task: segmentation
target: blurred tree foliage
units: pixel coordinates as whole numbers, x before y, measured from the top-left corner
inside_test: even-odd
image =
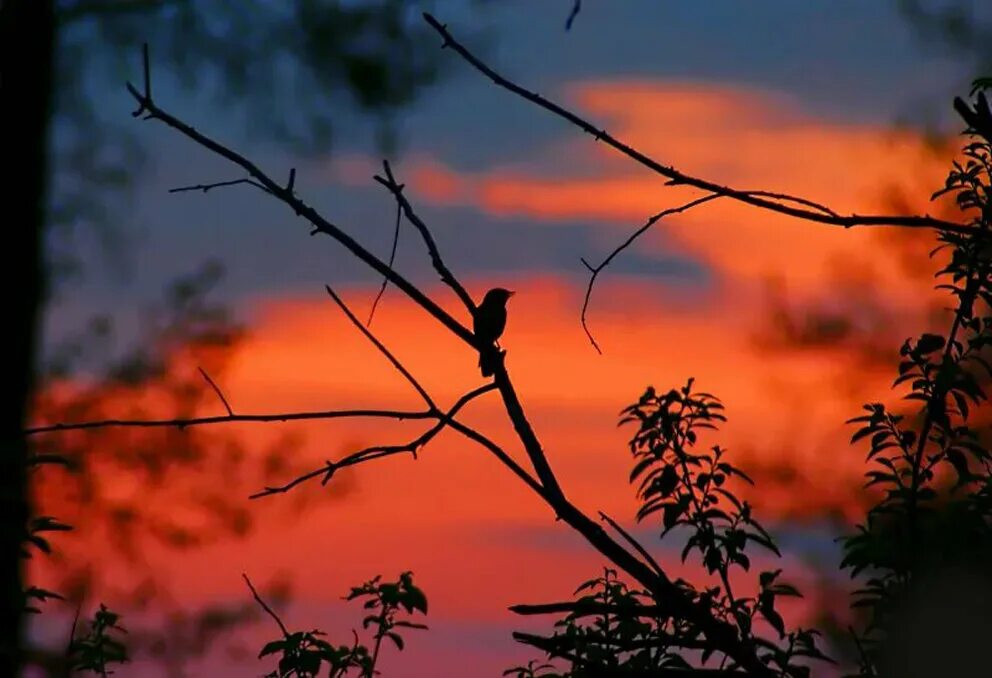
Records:
[[[130,126],[103,103],[100,93],[120,86],[143,42],[153,45],[159,74],[189,90],[210,91],[213,104],[226,111],[227,120],[241,120],[244,131],[258,138],[289,145],[294,152],[314,155],[328,152],[336,123],[349,108],[379,121],[382,143],[390,145],[390,118],[399,109],[415,100],[438,75],[438,52],[423,48],[424,27],[416,11],[425,4],[416,0],[287,0],[60,0],[56,2],[57,42],[53,88],[51,161],[52,173],[48,243],[51,263],[61,275],[80,271],[79,246],[85,237],[99,243],[105,252],[119,253],[121,234],[116,207],[147,159]]]

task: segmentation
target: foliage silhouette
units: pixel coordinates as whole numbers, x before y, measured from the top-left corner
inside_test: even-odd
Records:
[[[709,451],[694,452],[701,436],[725,420],[721,403],[711,394],[694,391],[692,378],[680,389],[661,394],[649,387],[636,403],[623,410],[620,424],[637,426],[629,447],[635,461],[630,477],[642,502],[636,518],[640,521],[661,519],[661,538],[674,534],[685,538],[681,554],[683,563],[696,552],[705,572],[716,577],[715,584],[698,588],[686,580],[676,580],[676,585],[720,622],[734,627],[741,641],[757,649],[760,660],[780,676],[810,676],[810,667],[795,661],[828,660],[816,646],[817,631],[800,628],[789,632],[774,603],[778,597],[801,596],[796,588],[779,580],[782,569],[760,572],[754,596],[736,596],[730,581],[733,568],[748,572],[752,563],[745,552],[750,541],[780,556],[770,534],[753,517],[750,505],[737,497],[728,481],[736,477],[750,483],[749,477],[725,459],[725,451],[715,444]],[[583,583],[575,594],[586,593],[570,603],[510,608],[525,614],[567,609],[570,613],[555,624],[557,630],[551,638],[518,633],[514,637],[570,664],[568,670],[559,674],[546,667],[544,675],[576,677],[598,675],[658,675],[658,671],[692,671],[690,649],[704,666],[716,648],[704,641],[690,620],[667,612],[664,600],[644,590],[632,590],[608,567],[603,576]],[[737,675],[739,666],[725,656],[717,669],[727,675]],[[754,630],[759,616],[775,633],[775,639],[765,638]],[[526,675],[526,666],[514,670]]]
[[[114,673],[108,665],[128,662],[127,651],[120,634],[127,633],[119,623],[119,616],[101,604],[89,624],[89,629],[85,634],[72,638],[68,651],[71,669],[75,671],[90,672],[105,677]]]
[[[859,676],[924,675],[927,668],[906,659],[907,653],[893,646],[916,594],[936,578],[963,567],[965,572],[979,572],[986,581],[992,569],[992,456],[980,431],[970,423],[987,400],[986,385],[992,373],[987,347],[992,346],[992,250],[988,244],[992,230],[992,195],[989,188],[992,165],[992,112],[984,92],[989,83],[977,80],[972,95],[978,94],[972,107],[957,98],[954,106],[968,125],[966,132],[974,140],[963,148],[964,164],[955,160],[944,187],[932,196],[951,195],[972,228],[965,234],[941,232],[931,256],[942,255],[947,259],[936,275],[941,282],[935,288],[948,292],[957,301],[947,334],[924,333],[916,340],[907,339],[900,350],[899,375],[892,386],[909,386],[903,400],[919,406],[918,412],[893,413],[882,402],[865,405],[866,414],[849,420],[859,426],[851,442],[869,441],[867,486],[880,488],[885,495],[871,508],[856,533],[843,539],[845,555],[841,566],[850,569],[852,577],[867,576],[862,587],[854,592],[854,605],[868,610],[867,625],[855,637],[860,654]],[[974,647],[944,659],[941,669],[960,676],[977,669]]]
[[[245,580],[257,602],[277,622],[283,637],[265,644],[259,654],[259,659],[274,654],[280,655],[278,668],[266,676],[273,678],[313,678],[319,674],[323,664],[328,663],[328,678],[344,678],[354,669],[363,678],[371,678],[375,675],[383,639],[388,638],[398,650],[403,650],[405,642],[398,629],[426,629],[425,624],[397,618],[398,614],[427,613],[427,597],[413,582],[412,573],[404,571],[396,582],[383,583],[380,576],[352,589],[345,600],[361,600],[367,613],[362,623],[363,628],[374,627],[372,649],[360,642],[357,632],[353,631],[354,640],[351,645],[334,645],[320,638],[325,634],[319,630],[290,632],[278,615],[263,601],[245,574]]]

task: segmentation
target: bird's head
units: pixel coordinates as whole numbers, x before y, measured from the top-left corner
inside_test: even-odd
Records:
[[[491,305],[496,306],[505,306],[510,297],[515,294],[514,292],[503,288],[493,288],[487,292],[482,303],[487,306]]]

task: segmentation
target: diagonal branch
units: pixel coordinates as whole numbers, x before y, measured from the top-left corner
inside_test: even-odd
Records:
[[[202,367],[197,367],[201,374],[211,387],[224,406],[229,416],[235,416],[233,410],[220,388]]]
[[[243,572],[243,577],[251,592],[256,601],[263,609],[267,613],[275,620],[284,636],[285,637],[289,637],[289,631],[279,616],[275,612],[261,597],[246,574]]]
[[[402,364],[371,332],[366,326],[362,324],[335,292],[329,286],[325,285],[325,289],[329,295],[341,309],[347,317],[375,346],[407,380],[421,396],[432,411],[437,413],[437,407],[428,393],[417,380]]]
[[[963,234],[970,231],[971,227],[925,215],[840,215],[801,198],[784,195],[740,190],[681,172],[672,166],[662,164],[616,138],[560,105],[505,78],[483,62],[455,39],[443,24],[427,12],[423,14],[425,21],[443,37],[442,48],[451,48],[463,59],[497,85],[566,120],[614,149],[669,180],[667,185],[687,185],[763,209],[810,221],[849,228],[855,226],[896,226],[912,228],[929,228]]]
[[[435,241],[428,227],[413,210],[412,206],[403,193],[404,184],[399,184],[395,179],[388,161],[383,162],[385,177],[377,175],[373,178],[385,187],[394,197],[409,222],[417,229],[425,243],[429,252],[433,266],[444,283],[451,287],[470,313],[474,314],[476,306],[472,298],[446,265],[443,260]]]

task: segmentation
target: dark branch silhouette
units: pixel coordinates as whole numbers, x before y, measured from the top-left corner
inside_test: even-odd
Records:
[[[201,374],[221,401],[225,408],[229,416],[235,416],[233,410],[220,388],[204,369],[202,367],[198,367],[198,369]]]
[[[390,255],[388,262],[388,267],[393,268],[397,251],[399,238],[402,213],[399,204],[397,206],[394,231]],[[384,277],[379,290],[373,302],[367,322],[365,326],[370,327],[375,314],[376,309],[384,294],[388,285],[388,278]]]
[[[602,354],[601,348],[593,336],[587,324],[587,313],[593,288],[599,275],[619,254],[630,246],[639,237],[663,218],[670,215],[684,212],[692,208],[723,196],[711,194],[694,200],[677,207],[664,210],[652,216],[640,227],[598,264],[593,267],[584,257],[580,260],[590,272],[590,276],[586,290],[580,315],[580,319],[583,329],[591,343],[598,353]]]
[[[961,234],[969,233],[971,227],[925,215],[842,215],[806,199],[779,193],[740,190],[687,174],[650,158],[560,105],[509,80],[488,66],[454,38],[444,25],[428,13],[424,13],[425,21],[443,37],[442,48],[451,48],[463,59],[497,85],[564,119],[630,158],[668,179],[666,186],[686,185],[764,209],[815,222],[848,228],[856,226],[895,226],[913,228],[926,228]],[[782,202],[792,202],[814,208],[805,210]]]
[[[350,418],[384,418],[401,420],[414,419],[431,419],[437,416],[433,410],[419,411],[372,409],[355,409],[349,410],[298,411],[280,413],[223,415],[193,418],[153,419],[110,419],[82,422],[58,423],[27,428],[22,431],[26,435],[35,435],[45,433],[108,428],[173,428],[183,429],[196,426],[231,423],[258,423]]]
[[[250,580],[247,574],[243,573],[242,576],[256,601],[265,612],[270,615],[277,624],[285,637],[290,636],[288,629],[284,623],[274,610],[263,600]]]

